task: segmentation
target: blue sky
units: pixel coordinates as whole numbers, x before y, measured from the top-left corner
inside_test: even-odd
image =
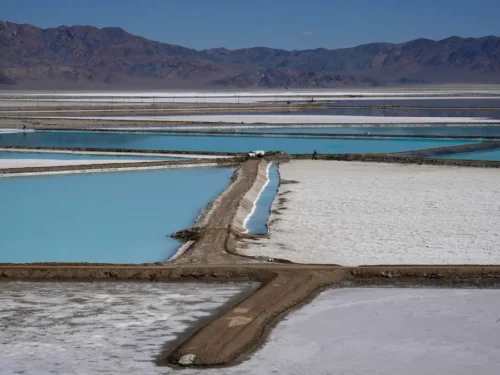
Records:
[[[73,0],[1,0],[0,19],[18,23],[30,23],[44,28],[65,25],[85,24],[99,27],[110,26],[119,26],[130,32],[155,40],[200,49],[224,46],[231,49],[258,46],[264,46],[287,49],[332,48],[348,47],[376,41],[400,42],[421,37],[433,39],[442,39],[452,35],[471,36],[500,35],[500,0],[264,0]]]

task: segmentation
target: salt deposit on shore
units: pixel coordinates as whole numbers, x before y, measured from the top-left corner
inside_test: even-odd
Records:
[[[127,121],[161,121],[195,123],[220,123],[243,124],[353,124],[464,124],[477,123],[500,124],[500,120],[476,117],[395,117],[373,116],[347,116],[325,115],[271,115],[186,115],[156,116],[70,116],[45,117],[41,116],[31,118],[36,119],[73,119]]]
[[[282,258],[301,263],[329,263],[355,266],[368,264],[500,264],[500,253],[497,246],[500,241],[500,174],[496,169],[469,168],[304,160],[291,162],[280,167],[281,178],[285,180],[297,180],[298,184],[281,184],[277,198],[273,204],[274,213],[270,217],[270,238],[254,242],[240,252],[248,255]],[[287,209],[279,210],[283,205]]]
[[[497,373],[500,368],[500,342],[498,338],[500,290],[406,289],[374,289],[340,289],[327,291],[280,323],[273,331],[268,343],[247,361],[230,369],[228,373],[241,375],[262,374],[330,375],[337,374],[363,375],[368,374],[391,375],[395,374],[416,375],[424,374],[485,375]],[[203,371],[195,370],[185,370],[186,375],[197,374],[207,375],[220,373],[220,369]]]
[[[19,173],[0,173],[0,178],[22,177],[35,176],[62,175],[72,174],[103,173],[117,172],[138,171],[148,171],[166,169],[189,168],[200,168],[217,167],[218,163],[209,163],[187,164],[172,164],[138,167],[106,167],[95,169],[86,168],[83,164],[81,169],[72,169],[52,171],[21,172]],[[4,167],[3,169],[19,168],[23,167]],[[105,163],[96,163],[99,164],[109,164],[109,160]],[[34,165],[24,166],[25,167],[37,167]],[[1,159],[0,161],[0,170],[2,168]],[[9,160],[16,160],[14,159],[7,159],[6,162]],[[21,160],[30,160],[28,159],[18,159]],[[96,164],[92,162],[87,164]],[[42,165],[46,167],[51,165]]]
[[[233,222],[232,227],[241,232],[248,233],[248,227],[247,225],[249,220],[255,212],[257,203],[258,200],[264,190],[269,183],[269,171],[271,164],[263,160],[259,164],[256,180],[250,189],[239,203]]]
[[[28,132],[32,132],[35,130],[25,130],[21,129],[7,128],[3,128],[5,129],[0,129],[0,134],[4,134],[21,133]]]

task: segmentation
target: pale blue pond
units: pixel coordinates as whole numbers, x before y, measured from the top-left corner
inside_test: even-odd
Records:
[[[447,155],[443,155],[432,157],[439,159],[451,159],[474,160],[481,160],[496,161],[500,161],[500,149],[495,149],[493,150],[489,150],[473,152]]]
[[[90,160],[94,159],[103,160],[118,160],[125,159],[130,160],[130,159],[139,161],[144,160],[179,160],[182,158],[173,158],[153,156],[123,155],[82,154],[62,153],[40,152],[30,152],[0,151],[0,159],[38,159],[61,160]]]
[[[167,236],[174,232],[191,226],[205,205],[222,191],[229,184],[234,168],[193,169],[189,168],[157,171],[60,176],[29,178],[0,178],[0,262],[82,262],[139,263],[163,261],[168,260],[181,244]]]
[[[288,133],[335,134],[364,134],[367,132],[374,134],[416,136],[498,136],[500,139],[500,126],[425,126],[389,127],[391,126],[381,127],[319,127],[306,126],[302,127],[286,127],[264,128],[260,128],[238,129],[239,132]]]
[[[272,165],[269,169],[269,182],[261,194],[256,204],[256,208],[253,214],[247,222],[247,228],[250,234],[262,234],[267,233],[267,226],[272,203],[277,193],[279,185],[279,175],[277,166]]]
[[[0,146],[10,145],[15,146],[73,147],[160,150],[226,152],[247,152],[253,150],[263,150],[267,151],[276,150],[284,151],[292,154],[311,153],[316,150],[320,153],[386,153],[433,148],[473,143],[471,140],[449,139],[430,139],[408,138],[404,139],[390,138],[379,139],[369,138],[345,138],[327,139],[319,137],[283,136],[270,135],[266,136],[255,136],[239,134],[226,136],[186,135],[129,133],[85,132],[33,132],[27,133],[0,134]]]

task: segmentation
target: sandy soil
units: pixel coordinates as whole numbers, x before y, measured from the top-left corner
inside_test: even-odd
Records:
[[[300,181],[296,184],[282,184],[277,198],[273,204],[273,213],[270,218],[270,238],[248,243],[249,247],[240,251],[244,254],[283,258],[302,263],[329,263],[347,265],[382,264],[500,264],[500,254],[497,250],[497,245],[500,240],[500,192],[499,188],[500,175],[493,169],[384,164],[304,160],[282,165],[280,171],[281,179]]]

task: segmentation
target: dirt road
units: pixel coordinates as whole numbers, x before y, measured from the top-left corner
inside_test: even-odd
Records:
[[[212,264],[221,263],[232,263],[236,264],[247,263],[251,260],[246,258],[229,253],[231,244],[229,242],[232,231],[231,225],[239,204],[244,195],[252,186],[256,178],[260,160],[256,159],[250,159],[241,165],[239,170],[235,174],[235,179],[225,192],[215,201],[213,207],[207,215],[206,223],[202,231],[201,238],[183,254],[174,261],[175,264],[196,263]]]

